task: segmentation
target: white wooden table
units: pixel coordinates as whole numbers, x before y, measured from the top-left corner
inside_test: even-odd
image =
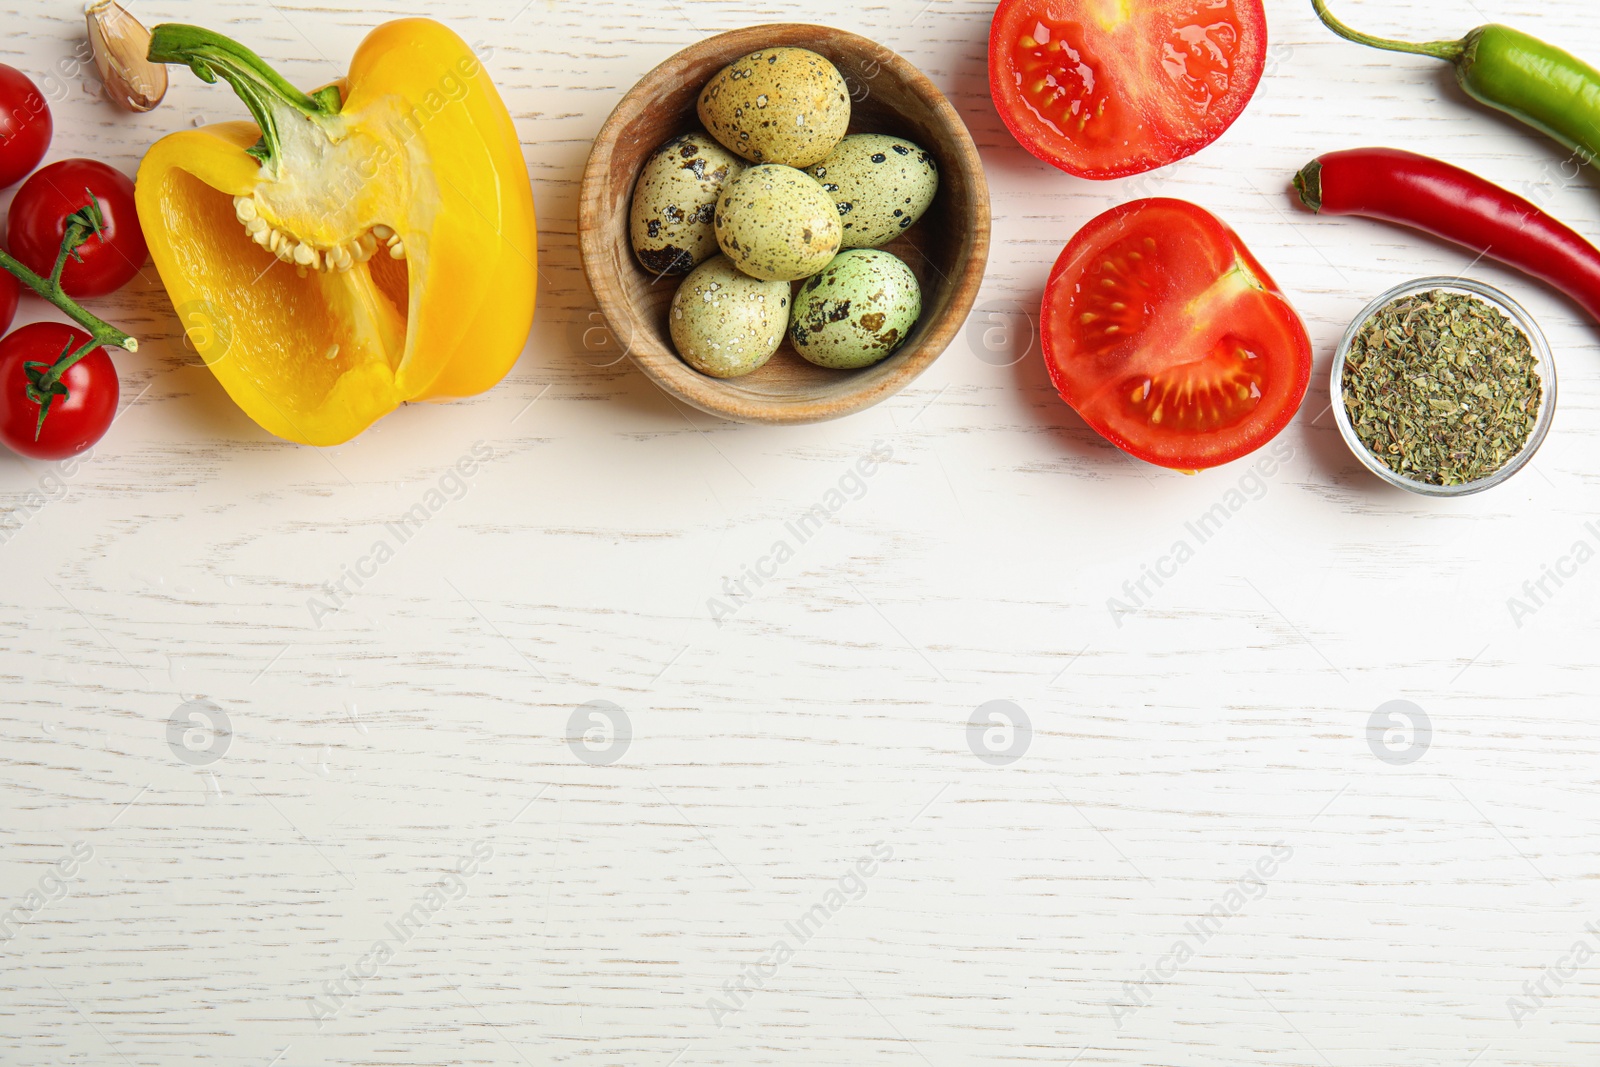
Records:
[[[1526,618],[1507,606],[1582,543],[1600,545],[1600,358],[1594,329],[1559,295],[1485,262],[1470,271],[1527,303],[1558,350],[1561,410],[1533,469],[1483,497],[1436,503],[1386,489],[1357,467],[1326,412],[1332,343],[1364,301],[1400,279],[1466,269],[1470,255],[1372,222],[1314,218],[1290,206],[1287,178],[1319,151],[1383,142],[1442,156],[1534,197],[1584,232],[1600,232],[1595,176],[1563,174],[1560,148],[1463,100],[1442,64],[1367,51],[1332,38],[1301,0],[1270,0],[1272,62],[1256,101],[1220,143],[1158,175],[1100,185],[1069,179],[1024,154],[996,120],[985,84],[986,1],[894,0],[824,14],[804,3],[463,0],[453,5],[140,0],[143,21],[200,21],[240,37],[303,86],[329,80],[376,20],[433,10],[494,51],[487,63],[516,117],[538,202],[543,282],[534,336],[507,382],[470,403],[405,408],[350,445],[321,452],[268,438],[232,406],[181,336],[152,271],[101,307],[148,342],[120,363],[125,409],[107,439],[73,472],[1,457],[0,743],[0,1063],[30,1065],[1002,1064],[1544,1067],[1596,1063],[1600,885],[1598,566],[1579,566]],[[576,187],[590,140],[618,96],[651,65],[706,33],[762,21],[812,17],[872,36],[908,56],[949,93],[981,146],[994,192],[995,248],[974,326],[911,390],[835,424],[781,429],[726,425],[668,403],[608,342],[576,259]],[[1247,462],[1192,478],[1133,464],[1085,428],[1048,386],[1030,325],[1050,263],[1080,223],[1112,204],[1152,192],[1197,200],[1235,225],[1304,314],[1318,369],[1280,471],[1257,478]],[[129,171],[161,132],[243,113],[233,96],[179,71],[163,108],[134,119],[96,101],[83,71],[53,79],[54,158],[93,154]],[[1580,0],[1341,1],[1339,11],[1362,27],[1430,40],[1500,20],[1600,57],[1600,25]],[[0,57],[40,78],[70,67],[83,30],[71,3],[19,0],[6,10]],[[1231,500],[1228,522],[1132,613],[1107,610],[1213,504]],[[733,583],[842,479],[847,502],[772,578],[735,601]],[[448,502],[376,572],[350,580],[390,522],[442,484]],[[330,618],[307,606],[343,577],[353,596]],[[874,448],[888,459],[858,487],[847,475]],[[475,449],[488,457],[469,480],[445,472]],[[229,730],[207,734],[200,708],[221,709]]]

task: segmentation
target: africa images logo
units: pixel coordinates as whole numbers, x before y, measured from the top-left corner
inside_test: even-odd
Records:
[[[1167,553],[1157,558],[1153,565],[1143,563],[1139,576],[1122,582],[1123,598],[1109,597],[1105,603],[1115,627],[1121,628],[1124,618],[1149,606],[1166,582],[1176,577],[1182,568],[1238,514],[1251,503],[1261,500],[1268,494],[1269,480],[1294,458],[1295,450],[1289,443],[1279,440],[1266,450],[1222,497],[1194,520],[1185,523],[1185,536],[1176,539]]]
[[[1267,896],[1271,879],[1277,875],[1282,865],[1294,856],[1294,848],[1278,840],[1226,890],[1203,915],[1184,924],[1186,936],[1176,939],[1168,951],[1161,956],[1135,980],[1123,983],[1121,1000],[1107,999],[1106,1006],[1115,1027],[1120,1030],[1123,1019],[1154,1002],[1155,991],[1172,980],[1227,924],[1245,911],[1250,904]]]
[[[477,441],[456,463],[446,469],[414,504],[397,519],[384,524],[384,535],[373,542],[366,553],[350,564],[342,565],[338,579],[322,584],[321,590],[326,599],[314,595],[307,598],[306,605],[314,629],[321,629],[325,621],[341,612],[361,589],[378,574],[383,565],[395,557],[403,546],[419,533],[426,523],[445,509],[450,503],[460,501],[471,488],[471,480],[494,455],[494,450],[483,441]]]
[[[737,978],[725,981],[722,986],[723,997],[710,997],[705,1005],[719,1030],[730,1017],[742,1010],[753,996],[794,957],[798,948],[808,943],[827,923],[850,903],[861,900],[869,892],[869,880],[894,858],[894,848],[883,840],[871,844],[868,854],[860,856],[813,904],[783,926],[789,937],[778,937],[760,958],[744,967]]]
[[[756,591],[778,576],[780,567],[795,558],[797,551],[835,520],[836,516],[850,504],[863,498],[869,490],[869,481],[893,455],[893,447],[880,439],[869,451],[858,458],[815,503],[795,518],[784,522],[785,534],[773,543],[768,553],[758,558],[753,565],[744,567],[740,575],[725,577],[722,590],[727,599],[712,597],[707,599],[707,610],[712,620],[719,629],[753,599]]]

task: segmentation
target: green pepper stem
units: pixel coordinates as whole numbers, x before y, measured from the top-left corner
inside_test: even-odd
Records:
[[[186,64],[204,83],[214,83],[219,76],[228,82],[250,111],[261,131],[262,141],[248,151],[275,171],[284,138],[280,123],[291,111],[312,122],[321,122],[337,114],[341,108],[337,90],[309,95],[294,87],[251,50],[220,34],[196,26],[168,23],[153,27],[147,58],[152,62]]]
[[[1466,52],[1466,40],[1437,41],[1422,43],[1408,42],[1378,37],[1362,33],[1353,29],[1334,17],[1328,9],[1326,0],[1312,0],[1313,7],[1320,20],[1337,35],[1352,42],[1384,50],[1423,55],[1453,63],[1459,61]]]

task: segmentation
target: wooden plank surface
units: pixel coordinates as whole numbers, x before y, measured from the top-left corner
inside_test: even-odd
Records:
[[[101,307],[148,342],[120,363],[126,409],[92,459],[68,471],[0,456],[0,566],[0,1062],[10,1065],[767,1064],[990,1064],[1550,1067],[1600,1059],[1593,954],[1600,952],[1596,590],[1600,567],[1578,566],[1531,615],[1507,605],[1596,533],[1599,345],[1574,305],[1490,263],[1371,222],[1312,218],[1289,205],[1287,178],[1319,151],[1382,142],[1437,154],[1528,194],[1588,234],[1600,229],[1593,173],[1572,176],[1560,148],[1465,101],[1441,65],[1337,42],[1298,0],[1268,0],[1272,62],[1255,103],[1226,137],[1188,162],[1143,178],[1091,185],[1039,165],[1006,135],[988,102],[984,49],[989,3],[895,0],[825,12],[803,3],[463,0],[450,6],[140,1],[141,19],[205,22],[241,38],[304,86],[334,78],[368,26],[393,15],[441,13],[483,51],[520,129],[540,214],[542,291],[534,336],[507,382],[469,403],[408,406],[350,445],[319,452],[270,439],[235,410],[181,337],[152,271]],[[811,18],[880,39],[926,70],[966,118],[994,190],[995,248],[973,325],[901,396],[842,422],[787,428],[726,425],[669,403],[609,344],[576,260],[576,187],[589,142],[619,95],[650,66],[707,33],[761,21]],[[1032,317],[1051,261],[1077,226],[1113,203],[1155,193],[1197,200],[1234,225],[1297,303],[1317,347],[1313,389],[1270,474],[1248,462],[1188,478],[1127,462],[1055,399],[1039,359]],[[1495,492],[1452,503],[1402,496],[1359,470],[1327,414],[1330,349],[1352,314],[1395,281],[1469,270],[1521,299],[1548,331],[1562,374],[1556,426],[1532,469]],[[57,121],[51,158],[92,154],[130,171],[161,132],[243,113],[230,94],[179,71],[163,108],[135,119],[101,104],[72,58],[83,31],[70,4],[11,3],[0,56],[46,84]],[[1600,23],[1577,1],[1341,2],[1345,16],[1373,30],[1432,40],[1497,20],[1600,57]],[[1183,538],[1194,556],[1126,613],[1108,608]],[[785,524],[838,490],[828,526],[799,542]],[[403,540],[389,526],[433,488],[445,501]],[[1426,713],[1430,731],[1381,732],[1395,700]],[[228,734],[183,733],[199,700],[227,716]],[[761,583],[735,584],[787,537],[794,556]],[[1229,517],[1202,543],[1187,527],[1219,502]],[[1026,729],[976,729],[996,703]],[[883,460],[869,479],[849,475],[875,449]]]

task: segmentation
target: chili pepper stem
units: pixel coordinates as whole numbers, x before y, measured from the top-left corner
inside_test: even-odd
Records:
[[[1312,0],[1313,7],[1320,20],[1337,35],[1352,42],[1384,50],[1423,55],[1453,63],[1461,59],[1466,52],[1467,44],[1466,40],[1454,40],[1417,43],[1377,37],[1359,32],[1348,26],[1332,15],[1328,8],[1326,0]]]
[[[1292,183],[1301,202],[1314,213],[1319,213],[1321,208],[1321,184],[1320,179],[1321,163],[1314,159],[1293,176]]]

